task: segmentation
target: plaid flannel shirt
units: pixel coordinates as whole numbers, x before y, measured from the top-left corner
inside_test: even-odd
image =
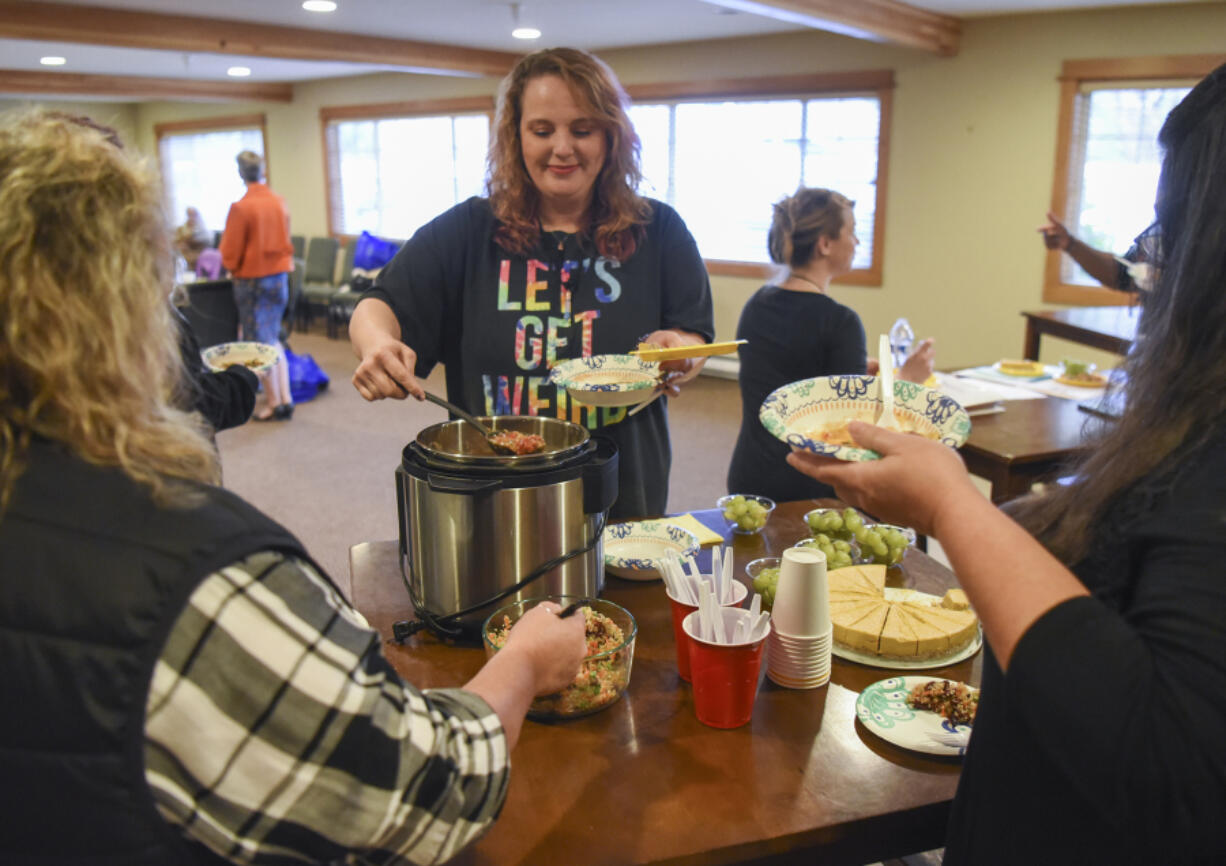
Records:
[[[217,854],[242,863],[329,862],[352,864],[439,863],[483,833],[501,810],[510,776],[507,743],[497,715],[476,695],[456,689],[420,691],[401,680],[383,654],[379,635],[306,562],[265,551],[212,574],[198,586],[177,620],[157,664],[147,702],[145,773],[162,816]]]

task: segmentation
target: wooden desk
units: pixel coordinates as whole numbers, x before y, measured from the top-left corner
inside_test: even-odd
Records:
[[[1135,337],[1137,320],[1140,314],[1140,307],[1109,306],[1073,308],[1062,310],[1021,312],[1026,319],[1023,358],[1038,361],[1041,336],[1046,334],[1121,355],[1127,354]]]
[[[1005,412],[974,417],[970,435],[960,452],[970,472],[991,482],[991,500],[999,503],[1027,492],[1034,483],[1050,477],[1080,449],[1088,425],[1103,422],[1079,410],[1075,401],[1052,397],[1041,399],[1004,402]]]
[[[503,812],[489,833],[452,862],[460,864],[702,864],[757,863],[860,864],[941,847],[960,762],[908,752],[876,738],[856,721],[854,706],[859,691],[893,672],[834,660],[831,683],[813,691],[788,690],[763,680],[750,724],[730,732],[708,728],[695,720],[690,689],[677,675],[671,622],[662,584],[625,581],[609,576],[603,595],[632,611],[639,626],[631,683],[621,701],[593,716],[561,723],[527,723],[513,757],[512,784]],[[382,634],[390,635],[392,622],[412,616],[399,573],[396,542],[371,542],[350,549],[353,603]],[[418,686],[452,686],[464,683],[485,660],[482,649],[446,645],[424,632],[403,646],[384,645],[395,668]],[[808,534],[802,514],[824,501],[780,503],[761,535],[734,537],[736,574],[744,581],[743,565],[759,556],[775,554]],[[955,583],[951,571],[914,549],[889,581],[939,593]],[[930,673],[978,683],[982,651],[969,660]]]

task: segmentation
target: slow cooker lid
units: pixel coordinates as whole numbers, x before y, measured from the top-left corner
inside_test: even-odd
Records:
[[[432,460],[461,465],[509,469],[538,469],[578,453],[590,439],[588,431],[580,425],[554,418],[527,416],[481,416],[480,420],[494,431],[507,430],[542,436],[546,444],[540,452],[523,455],[503,455],[494,453],[483,435],[470,424],[460,419],[429,426],[417,434],[415,442]]]

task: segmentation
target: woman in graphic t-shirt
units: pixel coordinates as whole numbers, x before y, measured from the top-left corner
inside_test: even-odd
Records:
[[[449,400],[478,415],[522,414],[566,418],[612,438],[619,448],[619,497],[610,514],[615,518],[661,514],[666,511],[670,462],[666,400],[658,400],[631,417],[626,407],[590,407],[578,404],[548,381],[551,366],[562,359],[630,351],[641,340],[668,347],[704,343],[713,339],[713,311],[708,277],[693,238],[677,213],[665,204],[639,195],[638,138],[626,113],[626,97],[611,70],[590,53],[560,47],[525,56],[502,83],[489,158],[488,198],[470,198],[422,227],[383,270],[352,316],[349,335],[359,360],[352,382],[365,399],[424,397],[420,381],[438,362],[445,365]],[[669,394],[698,373],[702,363],[689,360],[663,364],[673,374]]]

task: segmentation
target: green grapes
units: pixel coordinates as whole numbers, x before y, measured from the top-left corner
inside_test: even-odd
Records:
[[[840,568],[853,564],[854,559],[852,546],[849,541],[841,539],[833,539],[825,533],[817,533],[813,538],[800,543],[796,546],[808,547],[820,550],[825,554],[828,570]]]
[[[738,495],[722,498],[724,518],[734,525],[735,531],[747,533],[757,532],[765,525],[772,506],[767,505],[755,498]]]
[[[851,507],[840,511],[833,509],[818,509],[806,514],[806,521],[814,537],[808,544],[823,550],[827,554],[828,568],[837,568],[858,561],[889,565],[895,565],[901,561],[910,542],[909,536],[898,528],[882,524],[865,524],[862,516]],[[827,546],[832,547],[837,555],[840,542],[846,544],[854,540],[860,553],[858,560],[854,549],[848,554],[850,561],[845,561],[842,556],[833,555]]]
[[[767,567],[760,570],[752,582],[754,590],[762,596],[763,609],[768,610],[772,608],[776,592],[780,569],[779,567]]]

